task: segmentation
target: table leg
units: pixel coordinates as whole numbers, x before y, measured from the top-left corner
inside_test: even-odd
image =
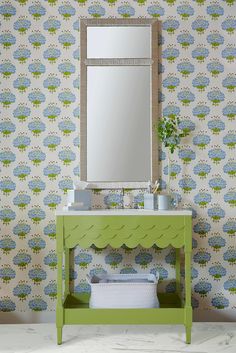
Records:
[[[191,344],[191,331],[192,327],[189,325],[190,326],[185,326],[186,334],[186,342],[187,344]]]
[[[62,344],[62,327],[57,327],[57,344],[60,345]]]
[[[185,255],[185,318],[186,338],[186,343],[190,344],[191,342],[191,335],[192,319],[192,315],[191,296],[191,252],[186,250]]]
[[[56,316],[57,338],[57,343],[60,345],[62,342],[62,337],[63,319],[64,313],[62,301],[62,261],[63,255],[62,257],[62,251],[57,254],[58,262],[57,267],[58,265],[57,279],[57,297]]]
[[[175,264],[176,268],[176,292],[179,296],[181,298],[180,280],[181,276],[180,275],[180,249],[178,248],[176,248],[176,266]]]
[[[57,343],[60,344],[62,343],[62,331],[64,320],[64,315],[63,300],[62,296],[63,272],[63,235],[64,237],[63,230],[63,217],[57,217],[56,224],[57,247],[57,297],[56,312],[56,316],[57,338]]]
[[[70,263],[69,265],[70,259],[70,250],[69,248],[65,248],[65,298],[68,294],[69,296],[70,291],[69,286],[70,276],[69,269]]]

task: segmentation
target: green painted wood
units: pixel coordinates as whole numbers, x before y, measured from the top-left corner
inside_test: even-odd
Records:
[[[57,327],[57,344],[60,345],[62,344],[62,329],[64,328],[60,327]]]
[[[56,248],[57,252],[63,252],[64,248],[64,239],[65,235],[64,226],[64,217],[62,216],[57,216],[56,219]]]
[[[65,248],[65,291],[64,296],[66,297],[69,293],[70,292],[69,287],[69,264],[70,254],[70,250],[69,248]]]
[[[56,226],[57,232],[57,253],[58,259],[57,282],[57,292],[58,290],[56,313],[57,339],[58,344],[62,344],[62,329],[64,324],[168,324],[184,324],[186,328],[186,342],[191,343],[192,310],[191,303],[191,273],[192,223],[191,216],[145,216],[141,215],[129,216],[80,216],[57,216]],[[140,245],[146,248],[156,245],[161,248],[171,245],[176,249],[176,271],[177,293],[170,293],[158,294],[161,306],[159,309],[90,309],[88,303],[89,299],[88,295],[69,295],[69,249],[78,245],[82,248],[88,248],[93,244],[100,248],[110,245],[115,248],[119,248],[124,244],[130,248]],[[177,294],[180,294],[180,248],[184,246],[185,258],[185,301],[184,306]],[[63,255],[65,254],[65,299],[63,302],[62,289],[62,277]]]
[[[191,326],[190,325],[185,327],[186,331],[186,343],[189,344],[191,343]]]
[[[185,321],[186,337],[186,343],[189,344],[191,343],[191,337],[192,321],[192,307],[190,306],[188,306],[184,308]]]
[[[170,323],[177,324],[184,324],[184,308],[181,308],[180,298],[174,294],[169,294],[159,295],[161,308],[155,309],[89,309],[88,299],[89,299],[87,295],[76,295],[74,294],[67,297],[64,305],[65,311],[65,324],[166,324]]]
[[[181,280],[180,271],[180,249],[176,249],[176,262],[175,266],[176,270],[176,291],[180,296],[181,291],[180,286],[180,278]]]
[[[191,294],[191,259],[192,241],[192,237],[188,236],[191,234],[192,230],[192,222],[191,218],[186,218],[185,221],[185,226],[186,224],[185,231],[185,317],[186,339],[186,343],[190,344],[191,342],[191,337],[192,317]]]
[[[65,324],[113,324],[117,325],[122,324],[134,325],[147,324],[183,324],[184,320],[184,308],[145,309],[93,309],[95,310],[87,309],[82,309],[74,308],[72,309],[65,309]]]
[[[190,216],[185,216],[184,219],[184,242],[185,252],[191,252],[192,250],[192,217]]]
[[[57,217],[56,221],[57,253],[57,295],[56,316],[57,338],[57,343],[60,344],[62,343],[62,330],[64,322],[64,312],[63,303],[62,292],[63,288],[62,283],[62,277],[63,255],[63,235],[64,237],[63,230],[63,217]]]
[[[148,216],[136,215],[134,216],[96,216],[64,217],[65,237],[65,244],[67,248],[72,248],[78,245],[82,248],[88,248],[93,244],[99,248],[103,248],[110,244],[114,248],[119,248],[124,244],[130,248],[134,248],[140,245],[145,248],[149,248],[155,244],[161,248],[171,245],[177,248],[184,246],[184,233],[185,225],[183,216]]]

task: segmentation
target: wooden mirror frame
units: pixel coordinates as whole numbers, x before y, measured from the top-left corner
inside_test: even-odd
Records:
[[[156,129],[158,118],[158,25],[158,21],[151,19],[80,19],[80,48],[81,52],[80,65],[80,180],[89,182],[87,179],[87,67],[90,66],[140,66],[150,66],[151,70],[151,86],[150,103],[151,111],[150,116],[152,131],[150,138],[151,154],[151,181],[154,182],[158,179],[158,145]],[[151,30],[151,58],[93,58],[87,59],[87,28],[92,26],[97,27],[106,26],[119,26],[126,27],[141,26],[141,27],[148,26]],[[110,182],[112,181],[102,182],[93,183],[97,187],[102,189],[107,188],[142,188],[147,186],[148,181],[144,182]]]

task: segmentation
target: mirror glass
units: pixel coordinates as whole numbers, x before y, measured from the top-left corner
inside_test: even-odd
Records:
[[[94,181],[109,182],[117,181],[121,182],[136,181],[146,181],[151,180],[151,145],[150,92],[151,83],[150,78],[151,71],[150,66],[89,66],[87,69],[87,181]]]
[[[151,58],[151,42],[150,27],[146,26],[137,27],[117,26],[118,27],[112,26],[102,26],[100,27],[97,26],[93,27],[87,27],[87,58]]]

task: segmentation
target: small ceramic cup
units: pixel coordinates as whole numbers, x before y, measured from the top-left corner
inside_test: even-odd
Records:
[[[176,206],[176,202],[175,198],[171,195],[158,195],[158,201],[157,199],[158,206],[158,210],[167,210],[174,209]]]
[[[144,209],[152,210],[157,209],[157,196],[158,196],[157,194],[147,193],[145,194],[144,195]]]

